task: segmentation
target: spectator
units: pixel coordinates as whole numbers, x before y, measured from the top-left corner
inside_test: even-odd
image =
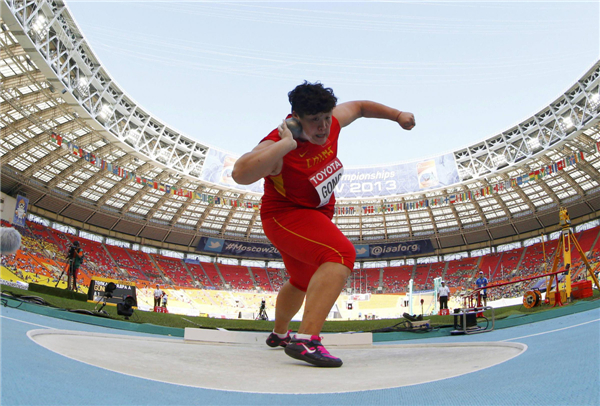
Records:
[[[161,303],[161,298],[163,294],[163,293],[158,284],[157,283],[156,288],[154,291],[154,307],[160,307]]]
[[[482,288],[486,287],[488,283],[488,279],[484,277],[484,272],[480,270],[479,274],[479,278],[476,280],[476,284],[477,288]],[[485,306],[487,306],[487,289],[483,289],[477,294],[483,299],[484,305]]]
[[[450,291],[448,287],[446,286],[444,281],[441,281],[441,286],[438,290],[438,298],[440,305],[440,310],[443,309],[448,309],[448,300],[450,295]]]

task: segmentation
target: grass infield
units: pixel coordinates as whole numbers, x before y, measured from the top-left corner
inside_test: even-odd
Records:
[[[222,319],[150,312],[136,310],[128,322],[142,324],[150,324],[175,328],[195,327],[202,328],[221,328],[229,330],[246,331],[272,331],[274,323],[270,321],[234,319]],[[2,294],[22,300],[29,298],[38,298],[43,300],[33,299],[41,304],[70,311],[78,309],[92,313],[96,307],[95,303],[85,302],[57,296],[46,293],[34,292],[7,286],[2,286]],[[323,333],[371,331],[393,326],[406,320],[400,317],[399,319],[358,320],[346,320],[326,321],[322,330]],[[547,305],[542,305],[529,310],[522,305],[515,305],[494,309],[496,320],[500,320],[508,317],[545,312],[555,309]],[[453,325],[454,320],[453,316],[435,316],[425,316],[430,322],[432,327],[437,327]],[[124,321],[124,317],[117,315],[116,306],[106,305],[104,309],[112,319]],[[600,292],[594,288],[593,297],[580,300],[586,301],[599,300]],[[296,332],[301,322],[291,322],[290,328]],[[579,301],[565,304],[565,306],[571,306]]]

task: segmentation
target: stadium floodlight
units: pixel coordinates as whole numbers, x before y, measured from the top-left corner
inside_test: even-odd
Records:
[[[46,18],[43,14],[39,14],[32,24],[31,27],[35,33],[39,35],[43,35],[44,34],[47,23],[47,19]]]
[[[527,139],[527,143],[530,149],[533,150],[534,150],[540,147],[540,145],[541,145],[539,140],[536,136],[536,138],[531,138]]]
[[[570,118],[572,117],[566,117],[568,118],[564,118],[563,121],[564,125],[568,128],[572,127],[574,124],[572,119]]]
[[[109,115],[112,110],[112,106],[108,104],[103,104],[98,114],[98,118],[105,120]]]
[[[498,155],[493,156],[492,160],[495,166],[499,166],[507,162],[507,161],[506,157],[502,154]]]
[[[142,135],[141,131],[140,130],[136,128],[137,129],[129,129],[126,133],[126,139],[131,140],[132,143],[137,143],[141,137]],[[138,163],[137,158],[134,158],[134,161]]]
[[[590,96],[590,105],[591,109],[597,109],[600,104],[600,94],[598,93],[596,93]]]
[[[89,81],[87,77],[83,76],[78,81],[74,83],[74,90],[82,96],[84,96],[88,95],[89,91]]]

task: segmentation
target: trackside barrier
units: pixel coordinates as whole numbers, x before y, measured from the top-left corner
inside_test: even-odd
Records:
[[[223,329],[212,329],[190,328],[186,327],[184,334],[184,341],[190,343],[194,342],[213,343],[238,344],[257,344],[264,345],[265,341],[269,334],[268,332],[260,332],[262,333],[251,332],[231,331]],[[322,341],[323,345],[340,346],[365,345],[372,345],[373,341],[373,333],[343,333],[323,334]]]

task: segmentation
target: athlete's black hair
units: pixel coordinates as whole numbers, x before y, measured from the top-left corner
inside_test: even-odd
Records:
[[[308,115],[331,112],[336,105],[337,99],[331,88],[326,88],[320,83],[311,83],[305,81],[287,94],[291,105],[292,112],[296,112],[301,117]]]

